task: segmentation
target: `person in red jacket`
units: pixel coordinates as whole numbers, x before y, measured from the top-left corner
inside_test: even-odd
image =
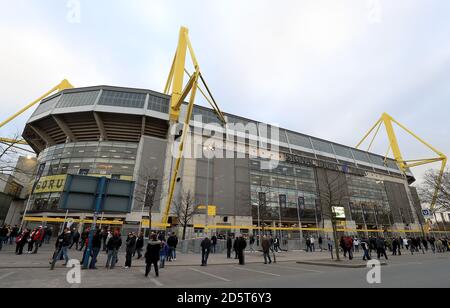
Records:
[[[347,252],[349,257],[349,260],[352,260],[353,258],[353,238],[349,237],[345,237],[344,240],[344,249],[345,249],[344,253]]]
[[[44,231],[41,225],[36,231],[34,234],[33,238],[34,244],[34,249],[33,254],[36,254],[44,238]]]

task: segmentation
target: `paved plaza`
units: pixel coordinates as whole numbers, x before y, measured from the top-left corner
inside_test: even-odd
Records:
[[[211,254],[207,268],[200,266],[200,254],[178,254],[176,262],[166,262],[166,267],[160,270],[160,277],[156,278],[153,271],[148,278],[144,278],[144,261],[134,259],[132,268],[124,269],[124,253],[120,253],[119,262],[114,270],[105,270],[106,254],[101,252],[98,262],[98,270],[81,270],[81,284],[69,284],[66,279],[69,269],[62,266],[61,260],[54,271],[50,271],[48,262],[52,252],[52,245],[45,245],[36,255],[28,254],[16,256],[11,245],[0,252],[0,287],[13,288],[29,287],[62,288],[66,287],[77,288],[100,287],[112,288],[116,287],[137,288],[262,288],[297,287],[398,287],[404,288],[417,287],[450,287],[450,254],[434,254],[430,253],[412,255],[405,253],[401,256],[390,256],[386,266],[381,267],[381,284],[369,284],[366,279],[369,268],[349,268],[300,264],[296,262],[309,261],[323,262],[330,259],[328,252],[307,253],[303,251],[294,251],[277,253],[277,263],[264,265],[261,252],[246,252],[246,265],[240,266],[236,259],[227,259],[225,254]],[[69,254],[71,258],[81,259],[81,252],[75,252],[73,248]],[[360,254],[356,253],[354,263],[362,259]]]

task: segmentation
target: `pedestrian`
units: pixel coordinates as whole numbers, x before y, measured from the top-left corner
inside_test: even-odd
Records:
[[[48,227],[45,233],[45,243],[48,244],[50,243],[51,238],[53,234],[53,229],[51,226],[49,229]]]
[[[207,237],[201,242],[202,256],[202,262],[201,266],[207,266],[207,263],[210,251],[212,245],[212,241]],[[236,244],[236,241],[235,242]]]
[[[66,262],[62,266],[66,266],[69,260],[68,252],[68,248],[71,243],[72,236],[69,228],[64,228],[63,232],[58,236],[55,246],[56,250],[53,256],[53,259],[51,263],[51,270],[53,270],[57,261],[61,259],[62,256]]]
[[[178,242],[178,239],[174,231],[169,237],[167,241],[167,243],[169,251],[167,257],[169,262],[173,260],[176,261],[176,250]],[[166,242],[163,240],[162,240],[162,241]]]
[[[311,252],[315,252],[315,240],[314,236],[311,236],[310,243],[311,241]]]
[[[363,239],[361,242],[361,246],[363,250],[364,255],[363,256],[363,260],[366,261],[371,260],[370,253],[369,243],[367,239]]]
[[[107,240],[110,234],[110,232],[107,228],[103,229],[102,234],[102,243],[103,251],[107,252]]]
[[[24,229],[24,231],[20,234],[17,237],[15,241],[16,241],[16,254],[18,255],[22,255],[24,246],[28,241],[28,239],[30,235],[30,230],[28,229]]]
[[[121,236],[119,230],[116,230],[113,235],[109,240],[107,244],[107,251],[108,251],[107,255],[107,259],[106,268],[109,269],[114,269],[115,265],[116,264],[118,259],[117,258],[118,252],[122,244],[122,241]]]
[[[426,252],[428,252],[428,241],[424,238],[422,238],[422,244]]]
[[[90,228],[86,228],[85,231],[83,231],[80,237],[81,241],[81,246],[79,250],[79,251],[83,251],[82,250],[84,247],[89,236],[90,230]]]
[[[387,261],[388,259],[386,252],[386,244],[384,239],[380,237],[377,240],[377,247],[376,245],[377,251],[377,259],[379,260],[381,256],[384,256]]]
[[[232,239],[230,234],[228,234],[227,239],[226,245],[227,247],[227,259],[230,259],[231,257],[231,249],[233,248],[233,244]]]
[[[156,277],[159,277],[158,262],[160,258],[159,255],[160,255],[161,243],[163,241],[159,241],[156,234],[152,234],[151,239],[148,243],[145,255],[146,264],[145,277],[149,277],[148,276],[150,272],[152,264],[154,267]]]
[[[377,239],[375,237],[371,236],[369,240],[370,254],[371,257],[372,255],[372,251],[376,251],[377,241]]]
[[[398,244],[399,244],[397,239],[395,237],[392,241],[392,255],[395,256],[397,255],[397,248]]]
[[[135,253],[139,254],[138,255],[137,259],[139,260],[142,256],[142,253],[144,245],[144,234],[142,231],[139,235],[139,236],[136,241],[136,248]]]
[[[37,231],[36,227],[30,234],[28,238],[27,239],[28,243],[28,247],[27,252],[28,254],[32,253],[33,249],[35,236]]]
[[[432,249],[432,251],[434,255],[436,251],[435,242],[435,238],[433,237],[429,238],[428,237],[428,241],[430,245],[431,251]]]
[[[128,235],[126,242],[126,254],[125,269],[127,269],[131,267],[132,263],[132,257],[135,251],[136,247],[136,236],[133,231]]]
[[[344,237],[344,257],[347,253],[348,255],[349,260],[353,260],[353,238],[346,236],[348,237]]]
[[[311,242],[310,237],[307,237],[306,241],[306,245],[307,247],[306,252],[307,252],[311,251],[312,253]]]
[[[398,237],[400,238],[398,239],[400,244],[401,249],[404,249],[405,242],[403,238],[402,237]]]
[[[16,237],[19,236],[20,232],[18,231],[20,231],[18,226],[16,224],[12,229],[12,231],[10,233],[10,239],[9,237],[10,244],[11,246],[14,242],[15,244]]]
[[[92,242],[92,253],[91,251],[92,258],[89,267],[89,269],[93,269],[96,270],[97,268],[96,266],[98,254],[100,253],[102,242],[102,231],[100,230],[96,230],[96,232],[93,237]]]
[[[216,252],[217,240],[217,236],[214,234],[211,238],[211,245],[212,243],[211,249],[211,251],[214,255]]]
[[[41,247],[44,237],[44,230],[42,226],[40,226],[36,232],[33,239],[35,244],[34,247],[34,251],[31,253],[36,254],[37,254],[39,247]]]
[[[238,259],[237,245],[238,239],[236,236],[233,243],[233,249],[235,253],[235,259]]]
[[[360,240],[356,237],[354,240],[353,244],[354,246],[354,252],[359,252]]]
[[[251,236],[250,234],[249,241],[250,247],[250,251],[253,252],[255,251],[253,247],[253,246],[255,242],[255,238],[253,234]]]
[[[245,259],[244,252],[247,245],[246,241],[243,236],[242,234],[238,237],[236,246],[239,262],[240,265],[244,265],[245,263]]]
[[[76,250],[78,250],[78,247],[80,238],[80,234],[76,228],[73,228],[72,235],[72,242],[69,248],[70,249],[72,249],[73,245],[76,245]]]
[[[405,237],[403,240],[403,246],[407,249],[405,250],[409,250],[409,245],[410,247],[408,238]]]
[[[7,226],[5,224],[0,230],[0,249],[1,251],[4,243],[4,242],[8,240],[8,233],[10,233],[10,232]]]
[[[400,256],[401,254],[399,247],[399,242],[397,238],[394,238],[392,241],[392,255],[397,255],[397,250],[399,253]]]
[[[264,264],[267,264],[267,260],[268,260],[270,265],[272,262],[270,255],[270,240],[265,236],[263,236],[263,239],[261,244],[263,252],[264,262]]]
[[[327,242],[328,249],[330,252],[332,259],[334,259],[333,246],[333,241],[332,239],[328,237]]]
[[[323,239],[322,236],[319,236],[318,240],[319,248],[322,253],[323,249],[323,245],[322,247],[323,243]]]
[[[170,249],[167,243],[163,241],[162,243],[161,241],[160,258],[160,267],[161,269],[165,267],[165,262],[171,252],[170,253]]]

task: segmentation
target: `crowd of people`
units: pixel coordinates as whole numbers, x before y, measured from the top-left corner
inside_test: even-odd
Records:
[[[383,237],[376,237],[372,236],[360,239],[356,237],[344,236],[340,238],[340,247],[344,253],[344,257],[351,259],[353,259],[353,252],[359,252],[360,246],[363,251],[363,260],[371,260],[374,253],[379,260],[383,256],[386,260],[388,259],[387,252],[389,252],[394,256],[402,256],[402,250],[405,250],[412,254],[421,252],[424,254],[430,250],[434,253],[442,253],[450,251],[450,243],[448,238],[444,237],[436,239],[435,237],[394,237],[386,239]]]
[[[133,260],[144,258],[146,265],[145,277],[149,275],[152,265],[158,278],[159,270],[165,267],[165,263],[176,261],[177,255],[178,238],[175,233],[166,234],[162,232],[150,234],[146,249],[144,254],[145,239],[143,231],[138,234],[134,232],[128,233],[124,243],[122,237],[120,229],[113,229],[105,228],[96,230],[91,239],[89,227],[81,232],[76,228],[65,228],[57,237],[54,252],[50,262],[52,270],[59,260],[63,260],[65,266],[70,259],[68,254],[71,249],[83,251],[81,263],[85,268],[97,269],[98,256],[102,251],[106,256],[105,268],[109,270],[114,269],[119,260],[119,251],[125,244],[125,259],[124,268],[129,269],[132,265]],[[343,253],[345,258],[354,259],[354,253],[363,252],[363,260],[370,260],[375,257],[388,259],[388,252],[395,256],[407,252],[412,254],[417,253],[425,253],[430,250],[434,253],[442,253],[450,251],[450,243],[447,237],[393,237],[387,239],[373,236],[361,238],[350,236],[342,236],[338,244]],[[271,264],[276,252],[281,252],[280,239],[276,236],[267,235],[259,236],[239,234],[235,236],[231,234],[225,236],[215,235],[203,238],[200,243],[201,255],[201,266],[207,266],[209,256],[216,253],[219,239],[225,239],[226,255],[228,259],[232,259],[232,251],[234,251],[234,257],[241,265],[245,265],[245,251],[255,252],[254,244],[263,254],[264,264]],[[21,230],[17,225],[13,227],[4,225],[0,230],[0,251],[3,246],[16,244],[16,255],[22,255],[26,246],[26,253],[36,254],[43,244],[49,244],[54,233],[52,227],[42,226],[33,229],[25,228]],[[316,243],[322,252],[324,239],[319,235],[317,239],[313,236],[305,236],[306,252],[316,252]],[[329,252],[334,250],[334,243],[333,239],[327,238]]]
[[[15,251],[17,255],[22,255],[26,244],[27,245],[27,249],[26,253],[31,254],[36,254],[44,242],[48,244],[53,234],[53,229],[46,226],[39,226],[38,228],[30,229],[26,228],[21,231],[19,227],[16,225],[13,227],[8,225],[4,225],[0,230],[0,250],[2,250],[3,246],[8,244],[11,245],[16,244],[16,249]]]

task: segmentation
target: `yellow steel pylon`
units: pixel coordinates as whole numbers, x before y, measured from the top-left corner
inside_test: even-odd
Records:
[[[432,212],[435,206],[447,162],[447,156],[442,153],[414,133],[406,127],[397,121],[387,113],[383,113],[381,117],[357,145],[356,148],[359,148],[370,135],[375,131],[375,133],[368,147],[367,151],[370,151],[374,141],[382,125],[384,124],[389,140],[389,146],[385,158],[385,162],[391,150],[392,150],[395,159],[401,171],[405,173],[410,168],[418,166],[437,162],[441,162],[440,174],[437,183],[431,205],[430,204]],[[438,155],[438,157],[432,158],[408,160],[404,159],[395,133],[393,124],[396,124],[414,138]]]

